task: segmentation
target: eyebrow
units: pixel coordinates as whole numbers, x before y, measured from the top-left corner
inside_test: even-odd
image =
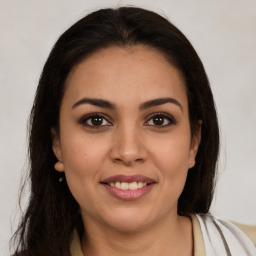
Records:
[[[103,108],[111,109],[112,110],[117,109],[116,105],[115,104],[103,99],[89,98],[82,98],[82,99],[75,103],[72,107],[72,109],[74,109],[83,104],[88,104],[96,106]],[[173,98],[171,98],[167,97],[169,98],[164,98],[154,99],[143,103],[139,106],[139,110],[141,111],[149,108],[161,105],[168,103],[171,103],[177,105],[183,112],[183,108],[179,101]]]
[[[171,103],[177,105],[183,112],[183,108],[180,102],[177,100],[176,99],[167,97],[168,98],[161,98],[148,101],[140,105],[139,109],[142,110],[143,110],[156,106],[162,105],[167,103]]]
[[[112,109],[116,109],[116,105],[106,100],[101,99],[89,98],[84,98],[75,103],[72,107],[72,109],[74,109],[79,106],[83,104],[88,104],[104,108]]]

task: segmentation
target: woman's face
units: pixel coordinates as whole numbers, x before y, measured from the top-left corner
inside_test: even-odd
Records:
[[[60,133],[58,137],[53,131],[53,149],[59,161],[63,162],[66,179],[71,192],[80,205],[82,217],[86,226],[92,224],[101,225],[125,231],[141,229],[165,219],[177,217],[177,202],[185,183],[188,170],[195,164],[195,157],[200,139],[199,128],[198,135],[191,138],[188,110],[188,103],[183,79],[179,71],[166,60],[161,53],[151,48],[143,46],[134,46],[125,48],[112,47],[98,51],[84,60],[71,71],[66,82],[66,88],[60,111]]]

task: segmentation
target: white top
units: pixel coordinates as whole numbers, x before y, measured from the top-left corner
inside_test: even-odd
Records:
[[[230,222],[222,219],[216,218],[208,214],[196,214],[197,219],[198,219],[203,237],[205,247],[205,251],[207,256],[256,256],[256,248],[252,241],[236,226]]]
[[[256,256],[256,248],[254,244],[256,244],[256,226],[250,226],[252,227],[237,224],[235,225],[228,221],[222,219],[216,218],[209,214],[191,214],[190,217],[192,221],[193,231],[194,252],[193,256]],[[75,230],[74,236],[70,245],[70,251],[72,256],[84,256],[81,248],[80,239],[77,232]],[[246,234],[239,228],[236,225],[240,226],[246,233]],[[250,238],[247,236],[249,234]]]

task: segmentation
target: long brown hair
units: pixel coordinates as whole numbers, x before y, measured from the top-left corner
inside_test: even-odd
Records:
[[[196,52],[185,36],[170,22],[156,13],[144,9],[129,7],[122,7],[117,9],[103,9],[90,14],[80,20],[63,33],[54,46],[46,62],[42,72],[31,113],[29,130],[30,134],[29,143],[31,194],[29,204],[15,236],[18,243],[14,253],[22,252],[26,255],[48,256],[69,255],[69,244],[72,237],[72,233],[75,228],[83,233],[83,227],[78,204],[73,197],[65,180],[61,183],[58,182],[59,174],[53,167],[57,160],[52,151],[52,142],[50,130],[53,126],[58,130],[59,120],[59,112],[63,94],[65,81],[71,69],[90,54],[98,50],[109,46],[146,45],[158,50],[175,66],[181,71],[185,80],[189,107],[189,116],[192,135],[198,120],[202,120],[202,135],[195,166],[189,171],[185,186],[178,202],[178,214],[183,215],[191,213],[208,213],[213,195],[217,160],[219,147],[219,134],[217,118],[212,94],[205,70]]]

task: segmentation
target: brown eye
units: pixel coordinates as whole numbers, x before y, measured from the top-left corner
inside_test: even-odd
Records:
[[[175,119],[171,116],[167,114],[162,113],[164,114],[159,113],[152,116],[151,117],[146,123],[145,125],[159,127],[159,128],[169,126],[175,124],[177,124],[176,123]]]
[[[97,114],[91,114],[84,117],[79,122],[85,126],[93,128],[99,128],[105,126],[110,126],[111,124],[103,115]]]
[[[163,125],[165,120],[162,116],[156,116],[152,118],[152,121],[154,125]]]
[[[97,126],[102,125],[103,122],[103,118],[99,116],[96,116],[91,118],[91,123],[92,125]]]

